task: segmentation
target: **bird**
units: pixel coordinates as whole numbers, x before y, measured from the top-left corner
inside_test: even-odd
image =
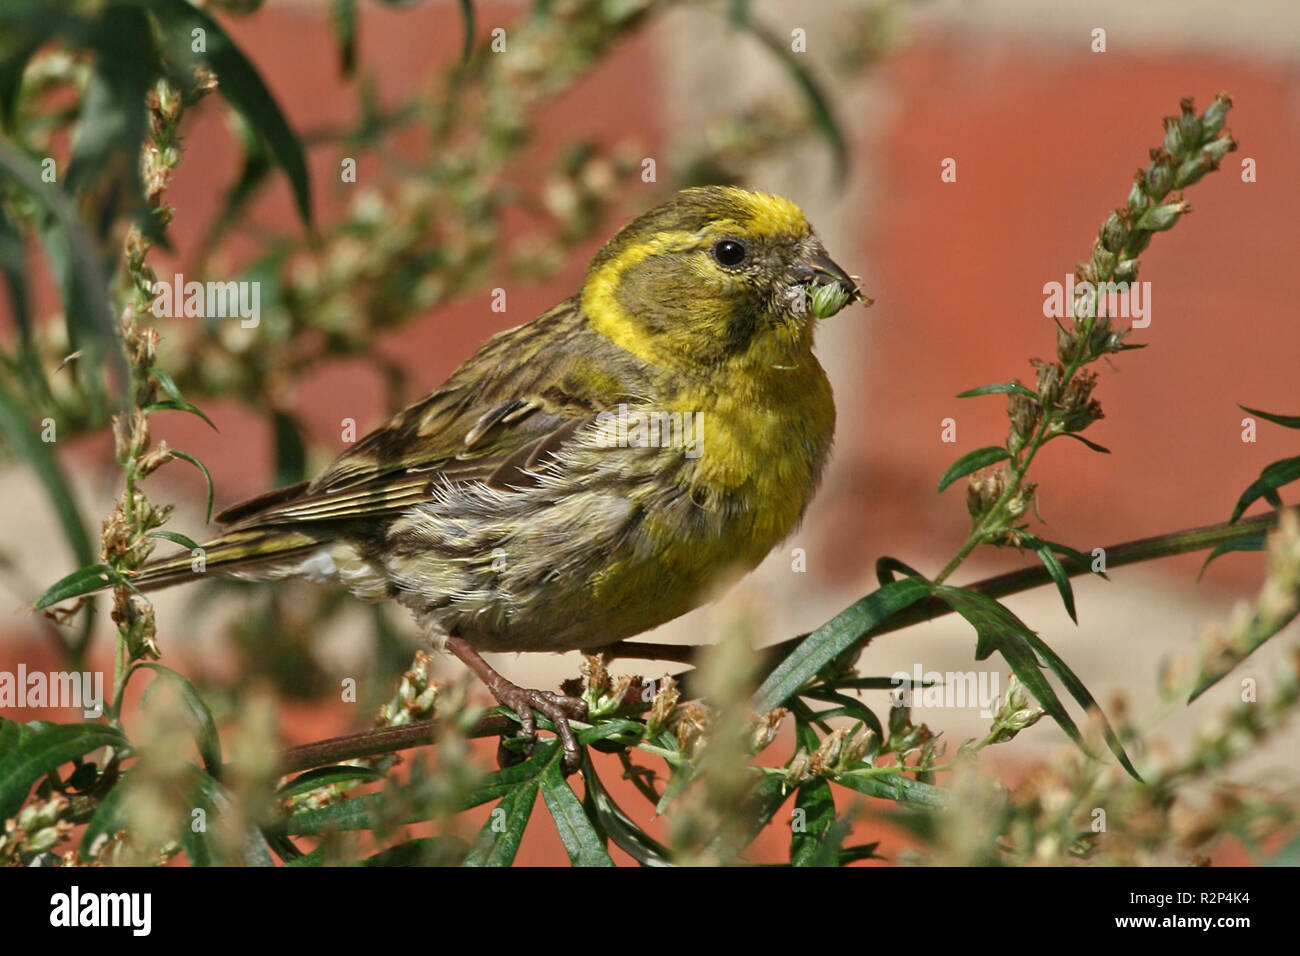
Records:
[[[796,203],[782,197],[730,185],[684,189],[621,228],[591,260],[578,292],[530,321],[492,336],[440,386],[348,447],[314,479],[265,493],[220,512],[221,533],[201,545],[202,562],[189,551],[146,561],[131,583],[143,591],[214,575],[247,580],[303,579],[340,583],[362,601],[394,601],[410,609],[429,643],[461,660],[520,721],[520,736],[536,740],[535,711],[553,722],[569,770],[581,759],[569,722],[588,715],[582,699],[513,684],[488,664],[483,652],[594,651],[669,621],[712,599],[719,588],[751,570],[798,526],[818,486],[832,445],[836,411],[829,379],[813,352],[815,323],[852,302],[871,303],[826,250]]]

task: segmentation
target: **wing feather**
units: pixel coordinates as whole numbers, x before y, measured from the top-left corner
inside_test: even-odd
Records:
[[[238,529],[272,525],[346,521],[400,512],[435,496],[438,486],[479,480],[504,493],[536,485],[538,469],[599,412],[645,393],[650,369],[591,329],[571,299],[530,323],[495,335],[440,388],[380,426],[341,455],[313,482],[268,493],[226,510],[218,518]]]

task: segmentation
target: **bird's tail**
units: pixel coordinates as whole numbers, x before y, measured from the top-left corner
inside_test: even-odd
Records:
[[[324,541],[320,536],[276,526],[229,531],[193,549],[151,560],[142,567],[131,582],[141,590],[154,590],[211,576],[237,577],[255,580],[292,576],[301,562],[320,549]]]

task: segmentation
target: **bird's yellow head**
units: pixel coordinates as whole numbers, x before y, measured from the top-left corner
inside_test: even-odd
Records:
[[[825,317],[861,297],[852,279],[830,259],[799,208],[785,198],[732,187],[711,186],[684,190],[623,228],[592,260],[582,289],[581,304],[592,325],[614,343],[651,363],[675,369],[707,368],[757,350],[772,354],[810,348],[812,317]]]

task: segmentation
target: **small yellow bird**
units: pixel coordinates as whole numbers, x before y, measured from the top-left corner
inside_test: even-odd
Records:
[[[521,720],[523,736],[534,736],[534,710],[553,720],[571,767],[580,755],[567,719],[586,717],[583,701],[513,685],[491,668],[478,652],[593,650],[652,628],[705,603],[720,584],[750,570],[796,527],[815,491],[831,445],[835,413],[830,383],[812,351],[814,321],[862,298],[852,279],[828,257],[799,208],[785,198],[728,187],[686,189],[623,228],[592,260],[579,293],[531,321],[493,336],[439,388],[357,442],[314,480],[270,492],[222,512],[223,534],[204,544],[205,573],[256,580],[296,577],[342,584],[365,601],[393,599],[411,609],[428,638],[466,663]],[[134,582],[143,589],[198,578],[187,553],[147,563]]]

